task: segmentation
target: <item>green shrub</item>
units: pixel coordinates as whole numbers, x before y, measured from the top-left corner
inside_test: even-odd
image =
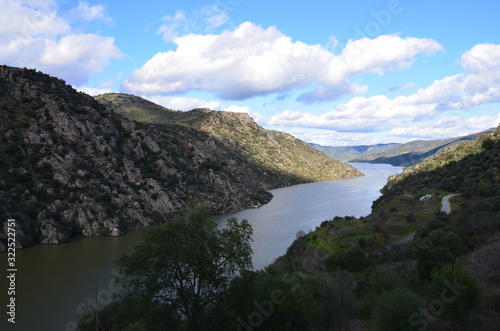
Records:
[[[369,265],[369,262],[365,255],[364,251],[360,246],[355,246],[347,250],[343,258],[344,264],[349,271],[357,271],[361,270],[365,268]]]
[[[467,269],[459,265],[452,264],[433,271],[431,281],[427,288],[427,292],[430,297],[444,301],[444,309],[453,317],[457,318],[464,315],[461,314],[464,309],[472,308],[479,303],[481,295],[479,284],[478,282]]]
[[[413,247],[413,252],[414,256],[417,260],[417,268],[420,278],[427,281],[431,278],[431,274],[434,270],[439,268],[447,264],[454,263],[455,258],[448,248],[438,246],[434,246],[429,238],[425,238],[424,240],[420,239],[415,240]]]
[[[391,270],[380,269],[376,269],[369,273],[367,277],[366,288],[366,293],[369,295],[378,295],[385,291],[391,290],[401,286],[401,281],[399,277]]]
[[[395,331],[416,330],[417,326],[410,325],[410,316],[416,312],[418,312],[422,306],[420,298],[418,295],[409,289],[401,287],[388,291],[382,293],[377,302],[375,309],[375,319],[377,324],[378,330],[385,331]]]

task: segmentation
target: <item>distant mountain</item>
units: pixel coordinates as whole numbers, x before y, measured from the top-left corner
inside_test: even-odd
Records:
[[[248,114],[222,111],[215,111],[208,109],[196,109],[189,111],[175,111],[164,108],[134,95],[112,93],[95,97],[101,104],[131,120],[151,124],[181,125],[200,130],[221,141],[242,153],[247,158],[272,171],[289,178],[290,183],[307,182],[358,176],[362,175],[358,170],[343,163],[326,157],[303,142],[286,133],[277,131],[267,130],[259,126]],[[274,186],[283,186],[278,183],[273,183],[273,179],[270,179]]]
[[[411,297],[419,306],[423,301],[427,305],[429,298],[438,298],[449,279],[462,277],[463,291],[457,294],[462,302],[454,314],[450,308],[454,303],[441,304],[443,314],[436,314],[435,325],[443,326],[442,330],[493,330],[500,324],[500,314],[493,315],[483,307],[498,306],[500,289],[500,159],[500,126],[493,132],[484,134],[476,139],[447,147],[442,151],[390,178],[381,191],[382,195],[373,203],[371,214],[361,218],[336,216],[330,220],[325,220],[310,233],[298,233],[297,238],[281,257],[265,269],[267,274],[256,275],[255,285],[265,277],[273,277],[273,284],[282,277],[283,284],[289,284],[290,275],[299,275],[309,283],[318,280],[316,286],[310,286],[309,306],[316,307],[327,301],[321,312],[331,308],[333,303],[324,299],[349,295],[351,311],[346,310],[344,304],[335,317],[350,319],[358,324],[349,330],[370,330],[381,321],[380,315],[385,315],[387,326],[379,330],[413,330],[415,320],[407,317],[422,308],[411,308],[401,315],[401,307],[407,304]],[[321,296],[317,289],[336,281],[342,292],[332,289]],[[372,313],[357,309],[367,302],[376,302],[384,308],[371,307]],[[325,319],[322,330],[336,329],[337,321]],[[453,195],[450,212],[442,211],[443,200]],[[301,321],[316,322],[318,313],[301,316]],[[461,327],[464,317],[477,323]],[[402,316],[397,328],[391,328],[397,316]],[[430,296],[430,289],[434,289],[434,295]],[[402,290],[408,294],[395,294]],[[302,298],[307,296],[301,291]]]
[[[399,144],[395,143],[385,144],[370,145],[348,146],[324,146],[312,143],[308,144],[316,149],[333,158],[343,161],[350,161],[359,157],[366,155],[370,155],[384,152],[393,148]]]
[[[414,165],[422,161],[435,154],[439,154],[447,148],[459,144],[476,139],[482,134],[494,132],[494,128],[481,132],[465,136],[455,138],[436,140],[418,140],[403,144],[397,145],[385,152],[367,155],[351,160],[353,162],[385,163],[397,166],[409,166]]]
[[[179,120],[154,125],[134,122],[110,110],[89,95],[78,92],[61,80],[33,70],[0,66],[0,223],[0,251],[5,251],[7,239],[7,219],[16,219],[16,247],[21,248],[37,243],[58,243],[67,241],[76,236],[118,236],[129,230],[165,222],[191,202],[204,205],[213,213],[224,213],[267,203],[273,197],[267,190],[309,181],[349,177],[362,175],[356,169],[329,158],[288,135],[263,131],[245,114],[222,114],[201,110],[186,113],[172,112],[177,117],[198,123],[206,113],[217,126],[209,125],[209,129],[203,130]],[[161,107],[147,102],[148,112],[170,112]],[[265,144],[264,138],[258,138],[252,132],[264,132],[269,142]],[[242,143],[243,139],[257,140],[253,143]],[[130,98],[137,102],[146,102],[138,98]],[[260,161],[267,156],[270,162]],[[279,164],[275,166],[268,165],[274,161]],[[219,130],[212,134],[209,130]]]
[[[407,167],[418,163],[433,155],[440,153],[451,146],[476,139],[482,134],[494,132],[494,128],[478,133],[456,138],[433,140],[417,140],[402,144],[395,143],[391,144],[367,145],[342,147],[328,146],[322,146],[314,144],[309,144],[313,147],[323,152],[332,158],[350,162],[381,163]]]

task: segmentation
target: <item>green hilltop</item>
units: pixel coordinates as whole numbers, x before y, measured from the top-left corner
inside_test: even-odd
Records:
[[[0,218],[3,225],[10,218],[17,219],[16,247],[21,248],[38,243],[60,243],[68,241],[77,236],[119,236],[130,230],[162,223],[183,212],[188,204],[195,203],[204,206],[211,213],[224,213],[263,205],[272,199],[271,189],[312,181],[361,176],[361,172],[350,166],[331,159],[287,134],[266,131],[258,126],[247,115],[197,110],[190,112],[174,112],[136,97],[127,96],[125,108],[130,114],[154,116],[147,120],[135,119],[131,120],[112,110],[111,106],[75,89],[62,80],[34,70],[0,66],[0,186]],[[6,233],[0,234],[0,251],[5,251],[7,240]],[[172,121],[164,121],[166,113],[172,116]]]
[[[485,131],[469,135],[447,139],[427,140],[417,140],[402,144],[394,143],[388,144],[349,146],[323,146],[315,144],[309,144],[314,148],[321,151],[332,158],[355,163],[357,162],[366,163],[379,163],[390,164],[394,166],[399,166],[408,167],[424,161],[434,155],[442,152],[449,147],[469,141],[478,138],[481,134],[494,132],[494,128]]]
[[[147,293],[139,298],[126,296],[99,311],[102,324],[111,329],[165,330],[170,327],[179,330],[199,329],[208,330],[370,330],[389,331],[412,330],[496,330],[500,324],[500,201],[500,128],[473,141],[451,147],[444,152],[391,178],[383,190],[383,195],[374,203],[371,215],[359,219],[349,216],[326,220],[309,234],[299,231],[296,239],[285,254],[261,271],[243,271],[213,302],[202,307],[194,314],[186,314],[187,319],[181,318],[169,305],[153,302]],[[451,213],[441,212],[442,198],[453,193],[462,195],[451,198]],[[82,330],[94,330],[95,322],[91,317],[79,325]],[[122,260],[128,265],[144,256],[139,254],[133,259]],[[145,256],[154,260],[155,256]]]
[[[307,144],[286,133],[262,128],[246,113],[215,111],[208,109],[195,109],[187,112],[170,110],[133,95],[112,93],[95,97],[100,103],[131,120],[151,124],[177,124],[200,130],[240,151],[244,156],[268,169],[284,174],[299,178],[295,183],[336,179],[363,175],[359,171],[351,166],[339,161],[330,159]]]
[[[358,219],[348,216],[325,221],[313,232],[300,235],[283,256],[266,269],[267,273],[279,275],[304,274],[303,279],[314,279],[325,273],[341,274],[348,279],[342,295],[352,295],[350,305],[351,313],[340,314],[358,326],[344,329],[411,330],[422,328],[449,330],[491,330],[500,324],[500,289],[498,280],[500,276],[500,259],[498,253],[500,246],[500,127],[473,140],[449,147],[425,161],[407,169],[401,174],[392,176],[382,190],[382,196],[373,203],[372,212],[369,216]],[[429,310],[439,297],[447,277],[468,287],[452,301],[436,303],[443,306],[438,310]],[[451,214],[441,211],[443,198],[450,194],[461,194],[451,199]],[[396,310],[407,301],[413,302],[413,308],[402,314]]]

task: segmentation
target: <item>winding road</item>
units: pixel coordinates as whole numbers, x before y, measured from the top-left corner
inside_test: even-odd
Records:
[[[441,211],[447,213],[445,214],[450,214],[451,212],[451,208],[449,200],[450,199],[456,196],[460,196],[462,194],[451,194],[444,197],[443,196],[442,202],[442,206]]]

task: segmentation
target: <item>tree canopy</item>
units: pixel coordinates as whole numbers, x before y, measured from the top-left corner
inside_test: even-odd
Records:
[[[162,225],[143,230],[142,243],[136,247],[132,254],[123,256],[116,262],[121,270],[120,282],[124,288],[123,296],[167,305],[185,317],[188,321],[201,312],[208,306],[216,302],[226,291],[234,278],[244,270],[252,268],[251,254],[252,254],[251,244],[252,226],[245,220],[240,222],[235,218],[228,219],[226,228],[219,229],[202,208],[192,207],[186,214]]]

